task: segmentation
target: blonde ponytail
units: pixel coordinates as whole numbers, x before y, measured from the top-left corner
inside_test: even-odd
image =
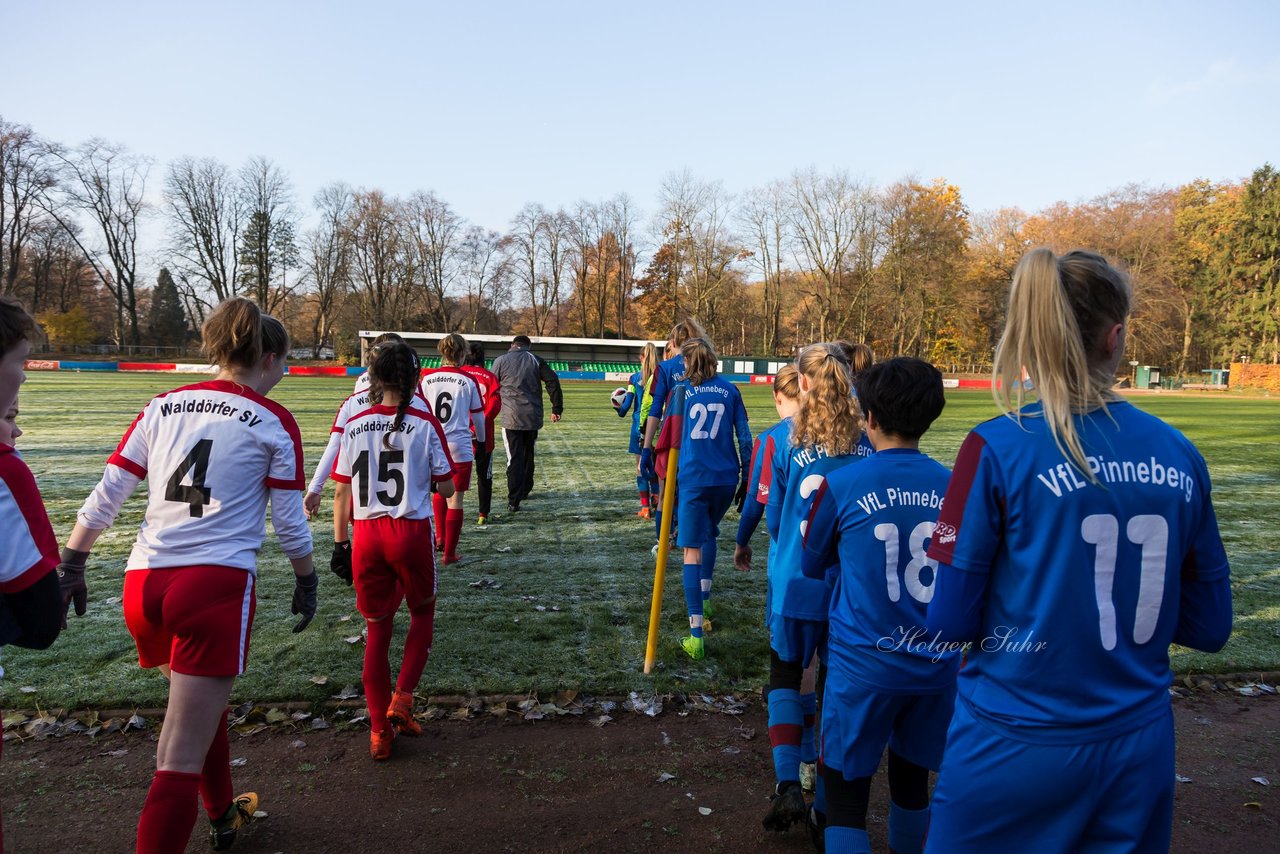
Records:
[[[798,447],[814,448],[820,446],[831,456],[840,456],[852,453],[862,432],[862,418],[853,394],[852,378],[848,364],[839,349],[829,344],[814,344],[802,350],[796,362],[797,372],[808,380],[809,390],[802,393],[799,408],[793,420],[792,444]]]
[[[996,350],[993,368],[993,395],[1000,409],[1018,420],[1029,393],[1023,381],[1024,368],[1041,406],[1044,420],[1060,452],[1091,481],[1097,482],[1088,464],[1073,419],[1074,415],[1106,407],[1107,400],[1114,400],[1114,379],[1101,352],[1106,331],[1114,324],[1126,322],[1131,296],[1127,277],[1097,254],[1077,250],[1058,258],[1048,248],[1037,248],[1025,254],[1015,270],[1009,296],[1006,326]]]

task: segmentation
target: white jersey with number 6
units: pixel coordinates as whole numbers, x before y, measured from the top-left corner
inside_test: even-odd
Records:
[[[289,410],[241,385],[222,379],[186,386],[153,398],[136,418],[109,459],[104,477],[79,512],[80,520],[96,530],[107,526],[140,479],[148,482],[147,510],[126,569],[205,565],[226,566],[256,572],[256,556],[265,536],[266,507],[271,490],[300,491],[304,486],[302,445],[297,425]],[[287,555],[295,557],[310,553],[310,537],[298,507],[297,518],[272,518]]]
[[[426,371],[419,384],[420,392],[427,402],[432,412],[442,425],[452,457],[456,462],[468,462],[474,459],[471,432],[473,419],[478,413],[482,424],[483,402],[479,388],[474,379],[455,366]]]
[[[441,425],[430,413],[413,406],[406,410],[398,432],[392,434],[389,443],[383,441],[394,425],[396,407],[376,405],[356,414],[346,422],[333,472],[334,480],[352,485],[353,519],[364,520],[384,516],[407,519],[429,519],[433,516],[431,483],[451,479],[454,469]]]

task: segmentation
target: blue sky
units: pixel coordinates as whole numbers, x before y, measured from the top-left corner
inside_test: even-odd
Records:
[[[317,188],[334,179],[398,194],[433,188],[471,221],[501,230],[528,200],[555,206],[627,192],[650,215],[662,175],[685,167],[736,192],[806,167],[839,168],[878,185],[912,174],[956,183],[973,211],[1014,205],[1033,210],[1059,200],[1078,201],[1130,182],[1173,185],[1198,177],[1241,178],[1265,161],[1280,162],[1280,7],[1267,2],[888,3],[519,3],[85,2],[11,3],[6,11],[0,114],[67,144],[102,135],[157,159],[150,186],[158,189],[165,161],[181,155],[212,156],[234,165],[260,153],[288,171],[304,209]]]

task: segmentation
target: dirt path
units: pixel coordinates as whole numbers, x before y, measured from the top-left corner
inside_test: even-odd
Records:
[[[667,710],[655,718],[620,711],[604,726],[592,726],[588,715],[527,723],[515,716],[429,722],[422,738],[399,740],[393,761],[376,764],[367,758],[368,732],[275,728],[247,737],[232,735],[232,755],[245,761],[233,771],[238,789],[257,789],[268,815],[243,834],[234,850],[248,852],[573,851],[811,851],[807,835],[799,827],[784,835],[766,835],[759,826],[772,784],[765,715],[757,701],[742,715]],[[132,852],[134,826],[149,783],[154,750],[154,733],[134,732],[103,736],[5,742],[0,774],[6,850],[10,852]],[[1191,781],[1177,785],[1174,852],[1273,851],[1280,833],[1280,697],[1198,694],[1174,701],[1178,735],[1178,773]],[[876,850],[883,851],[888,794],[880,778],[873,792],[870,830]],[[202,819],[188,851],[208,851]],[[1270,787],[1250,780],[1258,776],[1269,778]]]

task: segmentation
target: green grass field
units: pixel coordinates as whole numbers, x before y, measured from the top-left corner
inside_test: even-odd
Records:
[[[653,572],[653,524],[635,518],[633,459],[626,453],[628,420],[618,420],[607,403],[611,384],[566,384],[566,419],[540,434],[536,493],[515,517],[506,517],[500,446],[495,492],[498,525],[476,529],[474,497],[469,497],[461,550],[467,561],[442,570],[435,643],[420,694],[546,692],[569,688],[591,693],[753,690],[765,680],[768,657],[763,621],[765,533],[756,533],[757,565],[751,574],[736,573],[731,566],[733,512],[722,529],[716,591],[718,613],[705,662],[691,663],[674,643],[686,628],[678,562],[670,563],[656,675],[644,676],[642,666]],[[1175,670],[1221,672],[1280,668],[1280,554],[1266,525],[1280,505],[1280,402],[1231,398],[1137,397],[1134,402],[1180,428],[1201,448],[1209,463],[1222,530],[1233,565],[1236,631],[1225,652],[1213,656],[1175,649]],[[137,668],[134,647],[124,625],[120,600],[123,571],[145,501],[137,493],[96,546],[89,570],[90,614],[73,622],[50,652],[4,649],[0,707],[14,708],[158,706],[167,693],[161,676]],[[32,374],[22,394],[22,451],[38,479],[60,540],[69,533],[76,511],[101,474],[103,464],[132,418],[151,396],[184,381],[172,376]],[[259,599],[248,672],[237,682],[234,697],[259,701],[322,700],[359,681],[363,644],[347,642],[364,628],[351,591],[328,573],[331,486],[321,516],[313,524],[321,573],[320,611],[311,629],[291,635],[289,567],[270,533],[259,559]],[[332,414],[350,388],[349,380],[286,378],[273,395],[294,412],[303,431],[309,474],[327,437]],[[943,418],[925,438],[924,450],[949,465],[969,427],[995,413],[989,394],[952,392]],[[756,431],[776,420],[767,388],[743,388]],[[485,578],[501,587],[471,588]]]

